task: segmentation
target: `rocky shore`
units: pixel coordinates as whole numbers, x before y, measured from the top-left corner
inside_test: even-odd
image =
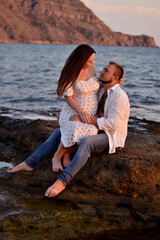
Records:
[[[146,228],[151,230],[157,237],[159,233],[160,215],[160,124],[151,122],[130,119],[129,124],[129,130],[125,148],[112,155],[104,154],[93,154],[81,171],[76,175],[74,179],[59,196],[54,199],[46,199],[44,196],[45,189],[52,184],[57,178],[59,174],[51,172],[51,158],[47,159],[39,164],[33,172],[24,172],[8,175],[6,166],[0,168],[0,184],[1,188],[0,199],[0,239],[69,239],[104,239],[109,235],[111,240],[117,230],[120,237],[116,239],[127,239],[123,232],[130,231],[127,236],[134,235],[132,231]],[[37,121],[21,120],[15,120],[5,117],[0,117],[0,163],[11,163],[14,165],[22,161],[38,147],[52,132],[57,125],[56,121],[35,120]],[[145,231],[149,239],[150,234]]]

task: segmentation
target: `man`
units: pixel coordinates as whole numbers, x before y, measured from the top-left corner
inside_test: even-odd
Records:
[[[104,67],[100,74],[99,81],[103,84],[104,88],[100,90],[100,95],[101,99],[99,103],[101,108],[101,102],[104,102],[104,107],[99,111],[98,118],[94,120],[90,123],[96,126],[101,130],[105,131],[100,134],[95,135],[86,137],[82,140],[76,153],[68,167],[64,171],[53,185],[46,190],[45,196],[50,197],[54,197],[64,190],[66,185],[84,165],[86,163],[92,152],[100,153],[108,149],[110,154],[116,152],[116,148],[120,147],[124,147],[125,142],[127,134],[127,127],[129,115],[129,109],[130,107],[128,98],[125,92],[121,89],[119,85],[119,81],[123,76],[123,68],[118,64],[114,62],[110,62],[106,67]],[[72,116],[70,120],[80,121],[80,117],[76,115]],[[104,112],[104,116],[102,116],[102,112]]]

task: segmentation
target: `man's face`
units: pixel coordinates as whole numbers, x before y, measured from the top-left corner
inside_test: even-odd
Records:
[[[114,82],[116,78],[115,75],[115,66],[108,64],[110,65],[108,65],[103,68],[104,69],[100,71],[101,75],[100,73],[99,81],[100,81],[104,84],[110,84]]]

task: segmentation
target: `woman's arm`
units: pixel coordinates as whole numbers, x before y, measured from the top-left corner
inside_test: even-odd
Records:
[[[82,122],[86,123],[90,123],[93,119],[93,117],[89,114],[84,112],[82,109],[73,98],[72,96],[65,96],[65,99],[69,106],[73,108],[79,115],[82,121]]]

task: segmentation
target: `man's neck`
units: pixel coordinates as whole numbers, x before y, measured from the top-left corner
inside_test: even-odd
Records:
[[[108,89],[112,86],[104,86],[106,92],[107,90],[108,92]]]
[[[117,84],[118,83],[116,83],[111,85],[109,84],[104,84],[105,91],[109,91],[107,90],[109,89]]]

